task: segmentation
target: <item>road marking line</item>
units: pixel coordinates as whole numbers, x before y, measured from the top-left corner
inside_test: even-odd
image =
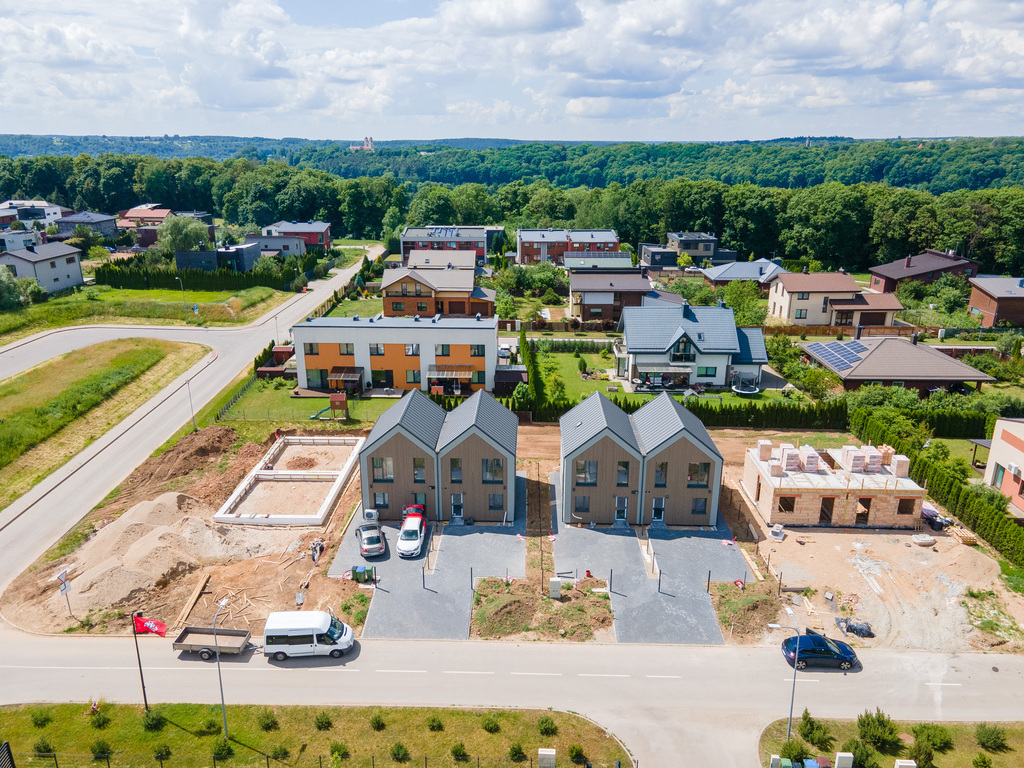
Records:
[[[627,678],[631,675],[621,674],[597,674],[581,673],[577,676],[584,677],[607,678]]]
[[[940,683],[933,682],[929,682],[924,685],[933,686],[962,686],[962,683],[948,683],[944,682]]]
[[[683,677],[679,675],[646,675],[647,678],[652,679],[680,679]]]
[[[509,674],[519,676],[560,676],[563,674],[561,673],[531,672],[512,672]]]
[[[444,674],[454,674],[477,675],[492,675],[495,673],[491,671],[446,671],[441,672]]]
[[[375,671],[379,673],[388,673],[411,674],[418,674],[422,673],[424,674],[428,671],[424,670],[418,670],[396,669],[376,669]]]
[[[817,683],[821,681],[818,679],[796,678],[796,682]],[[793,682],[793,678],[784,678],[783,681],[791,683]]]

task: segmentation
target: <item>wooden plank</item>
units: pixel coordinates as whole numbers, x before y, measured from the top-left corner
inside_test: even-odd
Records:
[[[203,574],[200,578],[195,589],[190,597],[186,602],[174,623],[173,628],[178,629],[182,627],[187,618],[208,582],[210,577],[209,574]]]

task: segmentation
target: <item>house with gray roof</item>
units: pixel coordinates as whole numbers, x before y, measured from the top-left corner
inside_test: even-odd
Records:
[[[619,324],[623,339],[614,347],[618,376],[632,382],[635,387],[665,388],[683,390],[697,384],[712,387],[721,387],[744,383],[759,383],[762,365],[768,362],[763,333],[760,328],[737,328],[733,311],[720,302],[718,306],[693,306],[684,300],[676,304],[655,298],[643,306],[624,308]]]
[[[384,300],[383,309],[385,317],[439,315],[448,317],[473,316],[492,317],[495,311],[496,291],[475,285],[475,270],[459,268],[452,265],[442,268],[397,268],[385,270],[381,283]]]
[[[0,267],[6,267],[17,278],[33,278],[49,294],[85,284],[80,261],[80,249],[60,243],[45,243],[38,245],[31,245],[0,253]]]
[[[982,327],[990,327],[998,325],[1024,326],[1024,278],[1008,277],[977,277],[970,280],[972,289],[968,302],[968,310],[981,320]]]
[[[788,273],[781,265],[767,259],[762,258],[751,262],[738,261],[700,270],[704,278],[710,286],[715,287],[725,286],[734,281],[752,281],[757,282],[762,291],[767,291],[769,285],[779,274]]]
[[[62,217],[56,221],[57,235],[71,235],[78,226],[88,227],[104,237],[111,238],[117,237],[116,216],[86,211]]]
[[[632,255],[624,251],[595,255],[584,253],[565,254],[563,266],[569,272],[594,273],[601,272],[641,274],[642,269],[639,265],[633,266]]]
[[[626,273],[617,272],[611,273],[604,272],[594,273],[590,271],[571,271],[569,275],[570,291],[569,316],[585,321],[595,320],[606,321],[617,321],[625,307],[634,307],[642,305],[644,296],[651,291],[651,284],[649,279],[638,271]]]
[[[666,234],[667,247],[671,249],[679,256],[686,255],[691,257],[694,266],[700,267],[707,261],[713,266],[737,261],[737,251],[719,247],[719,240],[714,233],[700,232],[670,232]]]
[[[518,418],[487,393],[480,390],[449,413],[418,390],[412,390],[380,416],[360,452],[363,507],[376,509],[381,520],[401,520],[404,507],[421,503],[429,520],[461,520],[466,516],[482,522],[512,522],[515,510],[515,477]]]
[[[679,402],[663,392],[630,416],[596,391],[560,419],[561,438],[559,495],[562,521],[568,524],[716,525],[723,458],[703,424]]]

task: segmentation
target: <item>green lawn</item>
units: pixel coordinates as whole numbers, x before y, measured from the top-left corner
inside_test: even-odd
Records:
[[[350,317],[357,315],[363,318],[372,317],[383,312],[383,299],[378,297],[353,300],[346,300],[341,302],[325,316],[331,317]]]
[[[961,457],[970,464],[975,447],[968,439],[955,439],[943,438],[937,441],[946,444],[950,450],[950,457],[954,458]],[[979,464],[985,464],[988,458],[989,450],[979,446],[977,449],[977,460]]]
[[[336,238],[332,240],[332,247],[345,246],[356,246],[367,245],[371,246],[378,245],[383,245],[382,241],[376,240],[370,240],[346,238]]]
[[[290,380],[285,387],[275,386],[275,380],[262,380],[257,382],[250,389],[233,407],[224,421],[234,426],[236,421],[247,421],[264,422],[267,427],[280,422],[311,424],[310,417],[329,406],[329,399],[326,395],[321,398],[296,398],[289,396],[296,383]],[[398,401],[393,399],[381,398],[366,399],[356,398],[349,402],[350,421],[326,422],[330,429],[353,429],[370,428],[383,411]]]

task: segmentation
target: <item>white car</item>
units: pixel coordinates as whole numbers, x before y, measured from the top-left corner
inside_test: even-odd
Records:
[[[418,556],[422,549],[425,538],[426,524],[424,515],[419,511],[409,511],[406,515],[399,533],[396,545],[396,549],[400,557],[409,558]]]
[[[498,354],[497,352],[499,358],[509,358],[511,354],[511,346],[508,344],[503,344],[498,346]]]

